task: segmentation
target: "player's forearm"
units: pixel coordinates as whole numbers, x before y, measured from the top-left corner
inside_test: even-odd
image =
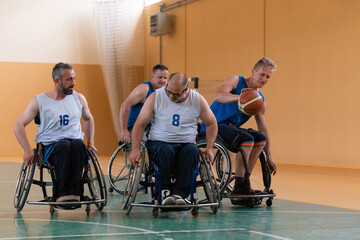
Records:
[[[23,148],[24,152],[28,151],[32,151],[32,148],[28,140],[27,135],[25,129],[25,128],[22,124],[17,121],[15,124],[13,129],[16,137],[18,141],[22,148]]]
[[[140,147],[140,143],[144,132],[145,126],[144,126],[140,124],[135,123],[133,130],[132,128],[132,132],[131,136],[132,140],[131,145],[132,143],[132,149],[139,149]]]
[[[236,102],[238,100],[239,96],[239,95],[229,93],[229,92],[222,91],[218,91],[215,96],[215,101],[221,103],[229,103]]]
[[[218,129],[216,121],[215,124],[212,124],[208,126],[206,126],[206,136],[207,144],[207,148],[211,148],[212,149],[217,136]]]
[[[129,107],[128,107],[123,104],[122,103],[120,110],[120,124],[121,130],[127,129],[127,125],[130,109]]]
[[[84,127],[85,133],[87,140],[89,146],[94,146],[94,140],[95,130],[95,126],[94,119],[92,118],[88,119],[90,120],[85,120],[84,123]]]

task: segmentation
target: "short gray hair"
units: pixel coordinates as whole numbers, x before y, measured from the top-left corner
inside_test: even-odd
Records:
[[[63,71],[64,69],[73,70],[73,66],[67,63],[60,62],[58,63],[53,67],[52,76],[54,82],[56,78],[57,79],[62,80],[63,76]]]

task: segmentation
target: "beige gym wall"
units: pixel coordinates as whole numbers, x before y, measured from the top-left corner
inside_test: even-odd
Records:
[[[0,30],[1,34],[0,49],[0,80],[3,88],[0,97],[2,116],[0,123],[1,138],[0,143],[0,156],[22,156],[22,150],[13,133],[13,126],[16,120],[20,116],[34,96],[39,93],[49,91],[53,89],[51,74],[52,68],[56,63],[61,61],[73,64],[76,75],[76,91],[83,93],[86,97],[95,120],[96,127],[95,142],[100,154],[110,155],[118,144],[115,136],[112,124],[108,102],[105,90],[96,41],[92,1],[86,0],[54,0],[50,1],[44,0],[34,0],[30,1],[22,0],[0,0]],[[28,137],[32,144],[36,133],[36,126],[31,122],[27,128]]]
[[[272,157],[277,161],[310,164],[318,164],[344,166],[360,166],[359,142],[358,137],[360,129],[359,122],[360,110],[357,104],[359,97],[356,92],[360,85],[357,75],[357,66],[360,61],[360,14],[360,1],[352,0],[201,0],[165,12],[175,16],[175,32],[162,37],[162,63],[169,66],[170,72],[181,71],[189,77],[200,77],[200,91],[211,105],[217,86],[228,76],[234,74],[249,76],[253,65],[259,57],[266,56],[272,58],[279,66],[266,86],[261,90],[265,95],[267,106],[266,118],[271,137]],[[146,65],[148,69],[159,61],[159,37],[149,36],[149,25],[147,21],[146,58]],[[159,11],[159,5],[154,5],[146,9],[148,22],[150,15]],[[245,126],[255,127],[254,120]],[[163,2],[168,3],[175,2],[170,0]]]
[[[189,77],[200,77],[200,91],[211,104],[216,89],[223,79],[232,74],[248,76],[255,61],[264,55],[273,59],[279,67],[262,91],[265,95],[268,107],[266,116],[271,136],[273,157],[276,161],[300,163],[353,166],[360,166],[357,134],[360,128],[357,124],[360,114],[356,104],[359,98],[355,91],[359,86],[356,69],[360,56],[358,44],[360,38],[359,17],[360,2],[356,0],[200,0],[166,12],[175,15],[175,33],[163,36],[162,63],[170,67],[170,72],[183,72]],[[0,29],[2,33],[0,44],[0,79],[3,89],[0,99],[2,109],[0,155],[21,155],[21,149],[14,136],[12,126],[34,95],[52,88],[50,75],[52,66],[58,61],[73,62],[77,75],[77,90],[86,96],[96,122],[96,144],[101,154],[110,154],[116,146],[116,138],[114,134],[97,51],[91,0],[54,0],[50,3],[46,0],[0,0]],[[159,37],[149,37],[149,15],[160,10],[156,4],[146,8],[145,80],[150,79],[152,66],[159,62]],[[34,124],[29,125],[29,138],[33,138],[35,131]],[[253,121],[246,126],[255,126]],[[164,2],[172,4],[173,0],[168,0]]]

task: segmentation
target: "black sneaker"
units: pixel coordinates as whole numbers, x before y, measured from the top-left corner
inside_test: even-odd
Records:
[[[239,183],[235,183],[233,192],[231,192],[235,195],[250,195],[251,193],[250,183],[249,185],[248,183],[244,181],[244,182]]]
[[[250,189],[250,194],[253,195],[260,195],[264,194],[264,192],[260,190],[255,190],[251,188]]]

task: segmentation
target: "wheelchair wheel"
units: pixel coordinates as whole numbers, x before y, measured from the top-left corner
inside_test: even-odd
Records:
[[[216,141],[213,146],[214,160],[212,164],[215,170],[216,168],[214,179],[216,179],[217,185],[218,185],[219,193],[222,194],[226,188],[229,182],[232,175],[232,172],[231,157],[227,149],[220,143]],[[205,152],[206,146],[206,142],[201,142],[203,143],[198,143],[198,147],[201,151]]]
[[[97,208],[100,212],[106,204],[107,202],[107,193],[104,178],[101,167],[99,163],[99,161],[96,156],[91,150],[87,149],[87,154],[89,158],[88,160],[88,164],[85,169],[86,179],[86,180],[92,200],[104,200],[106,201],[100,203],[96,203]]]
[[[28,196],[32,182],[35,170],[36,164],[35,158],[32,164],[27,166],[23,163],[20,171],[19,178],[18,178],[15,190],[14,201],[14,206],[17,210],[17,212],[20,212],[23,208]]]
[[[140,181],[144,170],[145,160],[145,151],[142,151],[141,156],[141,162],[134,167],[132,184],[129,188],[128,194],[128,201],[126,211],[126,215],[129,215],[132,208],[132,206],[131,204],[135,202],[136,195],[138,191]]]
[[[131,164],[128,160],[128,153],[129,155],[131,149],[126,144],[122,144],[115,150],[111,157],[108,167],[108,180],[110,184],[110,186],[109,191],[114,190],[119,193],[123,195],[125,187],[128,180],[131,166]]]
[[[214,173],[211,168],[213,168],[211,166],[206,160],[202,152],[200,152],[200,163],[199,172],[203,187],[207,200],[208,203],[216,203],[220,202],[219,192],[217,186],[215,179]],[[211,210],[213,214],[216,214],[218,210],[218,206],[210,206]]]
[[[121,203],[123,211],[124,210],[126,210],[128,206],[131,189],[132,186],[134,181],[134,174],[135,168],[131,163],[129,169],[126,169],[128,177],[123,191],[122,204]]]

